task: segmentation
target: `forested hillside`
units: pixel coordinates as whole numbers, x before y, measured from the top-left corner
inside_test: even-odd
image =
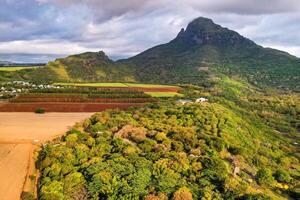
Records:
[[[177,200],[206,199],[299,199],[299,147],[297,143],[299,139],[300,117],[300,101],[299,96],[291,94],[285,94],[274,96],[271,92],[263,93],[245,82],[222,77],[216,85],[208,89],[197,86],[184,85],[186,98],[193,100],[201,96],[208,98],[208,102],[184,104],[177,103],[176,98],[163,100],[159,103],[152,104],[138,108],[133,108],[127,111],[109,110],[97,114],[73,127],[66,135],[59,139],[44,145],[39,155],[37,165],[41,172],[39,188],[39,198],[44,200],[53,199],[127,199],[164,200],[170,199]]]

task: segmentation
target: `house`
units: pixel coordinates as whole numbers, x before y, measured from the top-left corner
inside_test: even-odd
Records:
[[[177,103],[184,105],[187,104],[192,103],[192,100],[186,99],[180,99],[176,101],[178,102]]]
[[[195,101],[195,103],[207,102],[208,100],[208,99],[201,97],[199,99],[198,97]]]

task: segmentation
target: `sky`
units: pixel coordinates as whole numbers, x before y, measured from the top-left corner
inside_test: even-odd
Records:
[[[185,28],[191,20],[200,16],[210,18],[216,23],[234,30],[263,46],[275,48],[286,51],[293,55],[300,57],[300,0],[295,0],[0,0],[0,60],[5,60],[17,62],[44,62],[68,55],[91,51],[98,51],[103,50],[110,58],[115,59],[130,57],[156,45],[168,42],[176,36],[181,28]]]

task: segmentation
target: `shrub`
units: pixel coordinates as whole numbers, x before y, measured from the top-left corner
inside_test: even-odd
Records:
[[[288,172],[287,172],[283,170],[280,169],[276,171],[274,175],[275,179],[279,182],[283,183],[287,183],[291,182],[292,179]]]
[[[256,179],[259,184],[262,185],[272,185],[274,182],[274,177],[272,175],[272,171],[269,169],[261,169],[257,172],[256,177]]]
[[[21,194],[21,198],[19,199],[24,200],[35,200],[34,195],[33,194],[29,192],[24,192],[24,190]]]
[[[236,147],[229,147],[228,150],[231,154],[236,155],[241,155],[243,151],[242,148]]]
[[[40,114],[44,114],[45,113],[45,109],[41,108],[37,108],[35,111],[35,113]]]
[[[239,200],[271,200],[271,198],[264,194],[247,194],[239,198]]]

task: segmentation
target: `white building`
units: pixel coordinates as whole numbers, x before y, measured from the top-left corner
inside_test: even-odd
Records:
[[[195,103],[207,102],[208,100],[208,99],[201,97],[199,99],[198,97],[195,101]]]

